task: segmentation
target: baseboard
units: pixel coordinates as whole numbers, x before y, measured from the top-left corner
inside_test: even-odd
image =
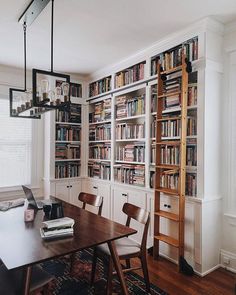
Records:
[[[221,267],[221,264],[219,264],[210,269],[202,273],[194,270],[195,273],[201,277],[203,277],[207,275],[212,272]]]
[[[235,273],[236,273],[236,254],[233,253],[225,250],[221,249],[220,257],[221,265],[223,268]],[[225,259],[228,259],[229,263],[227,263],[226,264]]]

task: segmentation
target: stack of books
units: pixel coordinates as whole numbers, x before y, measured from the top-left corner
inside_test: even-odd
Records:
[[[52,220],[42,222],[43,226],[44,227],[40,228],[40,232],[42,239],[51,239],[64,237],[73,236],[74,232],[73,228],[74,224],[74,220],[72,218],[66,217],[62,217],[64,218],[60,218]]]

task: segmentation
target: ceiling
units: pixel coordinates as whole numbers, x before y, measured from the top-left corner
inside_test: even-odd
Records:
[[[211,16],[224,23],[230,22],[236,19],[236,0],[230,0],[159,0],[55,0],[55,60],[55,70],[87,75],[110,64],[117,62],[150,45],[167,35],[181,29],[194,22],[206,16]],[[0,64],[23,67],[23,33],[22,26],[16,21],[30,2],[30,0],[0,0],[1,9],[0,26]],[[48,69],[50,65],[50,3],[28,29],[28,68],[34,67]]]

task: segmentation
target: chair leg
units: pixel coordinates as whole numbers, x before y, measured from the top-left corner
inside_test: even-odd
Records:
[[[113,265],[112,260],[113,259],[109,258],[108,266],[107,277],[107,290],[106,288],[107,293],[105,294],[110,295],[112,294],[112,285],[113,269]]]
[[[146,289],[149,294],[151,290],[150,291],[150,286],[149,275],[147,266],[146,253],[143,256],[142,254],[140,258],[143,272],[143,273],[146,286]]]
[[[91,287],[94,283],[96,270],[97,258],[97,250],[98,249],[94,248],[93,255],[92,267],[91,278],[91,283],[90,281]]]
[[[126,268],[131,268],[131,266],[130,259],[126,259]]]
[[[76,253],[74,253],[70,255],[70,273],[72,273],[74,266],[76,258]]]

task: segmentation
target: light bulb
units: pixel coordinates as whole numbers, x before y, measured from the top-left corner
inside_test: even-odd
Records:
[[[55,89],[56,100],[56,104],[60,104],[61,103],[61,99],[62,89],[60,86],[57,86]]]
[[[43,101],[46,100],[47,100],[48,96],[49,87],[49,83],[48,80],[45,79],[41,80],[41,87],[40,85],[42,94]]]
[[[16,112],[19,113],[21,112],[21,97],[19,94],[16,98]]]
[[[50,105],[56,105],[55,96],[55,92],[52,90],[51,89],[48,93],[48,97],[50,102]]]
[[[63,82],[61,86],[64,98],[64,102],[68,102],[69,100],[69,93],[70,87],[69,83],[65,82]]]
[[[25,93],[25,102],[26,108],[30,108],[32,105],[32,93],[31,89],[27,89],[27,91]]]

